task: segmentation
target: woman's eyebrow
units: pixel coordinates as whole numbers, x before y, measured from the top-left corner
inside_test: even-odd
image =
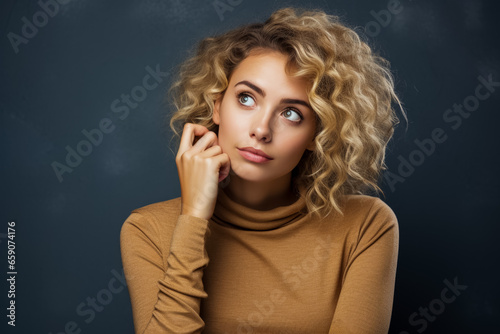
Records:
[[[281,103],[288,104],[299,104],[304,106],[310,109],[311,110],[313,110],[311,106],[306,102],[302,100],[294,99],[283,99],[279,102]]]
[[[244,80],[239,82],[233,87],[237,87],[235,86],[242,84],[246,85],[254,90],[260,95],[263,97],[267,96],[266,95],[264,91],[262,89],[248,81]]]
[[[249,87],[255,91],[264,98],[266,96],[265,92],[259,87],[252,83],[246,80],[244,80],[235,84],[234,88],[235,87],[241,84],[243,84]],[[311,106],[306,102],[302,100],[296,99],[284,98],[282,99],[281,99],[280,103],[291,104],[299,104],[304,106],[312,110]]]

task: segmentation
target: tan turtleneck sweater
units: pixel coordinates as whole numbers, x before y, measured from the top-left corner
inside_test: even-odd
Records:
[[[323,333],[387,333],[391,317],[399,240],[398,223],[394,212],[379,198],[362,195],[350,195],[345,202],[343,217],[335,213],[321,220],[308,218],[304,213],[306,207],[303,196],[293,204],[264,211],[250,209],[235,202],[219,187],[217,203],[211,220],[180,214],[181,197],[141,207],[133,211],[123,224],[121,231],[121,254],[131,300],[136,333],[207,333],[211,334],[248,333],[316,334]]]

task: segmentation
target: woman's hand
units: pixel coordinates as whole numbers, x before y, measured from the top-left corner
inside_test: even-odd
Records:
[[[176,163],[181,187],[181,214],[194,216],[205,219],[210,219],[214,212],[218,189],[218,183],[229,175],[230,167],[230,162],[229,157],[218,145],[218,139],[216,134],[205,127],[201,125],[190,123],[185,123],[176,159]],[[194,144],[193,143],[196,137],[201,137]]]

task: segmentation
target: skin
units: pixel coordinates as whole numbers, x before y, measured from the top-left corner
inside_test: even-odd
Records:
[[[291,175],[293,168],[297,165],[306,149],[313,150],[316,124],[315,112],[309,107],[307,92],[308,85],[303,79],[290,77],[285,71],[287,56],[275,51],[267,50],[263,52],[253,52],[238,65],[231,75],[227,89],[214,103],[213,122],[219,125],[218,145],[230,160],[230,182],[222,189],[238,203],[257,210],[268,210],[277,206],[290,204],[298,199],[292,194]],[[262,150],[274,159],[262,164],[249,161],[242,157],[237,148],[250,147]]]
[[[202,125],[190,123],[185,123],[178,152],[176,158],[176,162],[181,188],[181,215],[188,215],[197,217],[208,220],[213,215],[218,191],[218,183],[228,176],[230,169],[230,163],[228,155],[222,152],[221,147],[217,144],[218,140],[217,135]],[[193,144],[193,143],[198,136],[198,140]]]

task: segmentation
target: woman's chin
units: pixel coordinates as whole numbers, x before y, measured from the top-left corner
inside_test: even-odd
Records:
[[[272,182],[276,180],[276,176],[264,170],[256,168],[255,166],[241,166],[240,168],[236,167],[234,171],[231,167],[231,172],[230,174],[231,178],[236,178],[242,181],[250,182],[255,183],[267,183]]]

